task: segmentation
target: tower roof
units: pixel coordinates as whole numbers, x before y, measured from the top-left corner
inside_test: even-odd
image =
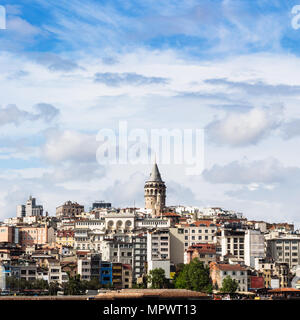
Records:
[[[157,165],[156,162],[155,162],[152,169],[152,172],[151,172],[149,181],[160,182],[162,182],[161,176]]]

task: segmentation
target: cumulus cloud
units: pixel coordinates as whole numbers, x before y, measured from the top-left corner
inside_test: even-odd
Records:
[[[96,162],[96,152],[97,146],[96,139],[96,135],[92,135],[78,132],[73,130],[57,131],[52,131],[52,130],[47,133],[47,137],[45,145],[42,148],[42,154],[45,159],[50,162],[54,163],[58,163],[62,161],[81,162]]]
[[[252,162],[246,161],[235,161],[223,166],[215,165],[210,169],[206,169],[203,173],[203,177],[208,181],[212,183],[231,184],[253,184],[258,183],[269,184],[285,182],[293,177],[300,177],[300,168],[294,167],[286,167],[278,160],[274,158],[268,158],[268,159],[253,161]]]
[[[94,81],[98,83],[103,83],[108,86],[112,86],[115,87],[123,85],[131,85],[138,86],[143,85],[160,84],[164,84],[168,83],[168,79],[160,77],[149,77],[135,73],[129,72],[131,73],[113,73],[107,72],[105,73],[96,73],[95,76]]]
[[[20,125],[23,121],[36,121],[38,120],[51,121],[59,114],[59,110],[50,104],[40,103],[34,106],[38,112],[36,113],[27,112],[27,111],[19,109],[16,105],[9,105],[3,108],[0,108],[0,126],[8,124]]]
[[[241,113],[228,113],[224,118],[213,121],[206,126],[206,131],[210,140],[218,144],[223,144],[236,147],[256,144],[262,139],[267,137],[271,132],[279,127],[282,122],[283,111],[282,107],[273,107],[271,108],[254,108],[247,112]]]

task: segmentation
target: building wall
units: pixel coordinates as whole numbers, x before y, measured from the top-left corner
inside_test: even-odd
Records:
[[[22,246],[31,246],[37,244],[44,244],[48,243],[48,228],[47,226],[33,227],[29,227],[25,226],[27,227],[19,227],[19,229],[20,241]]]
[[[182,263],[184,263],[184,257],[185,243],[184,236],[185,238],[184,232],[184,228],[170,228],[170,260],[176,265]]]
[[[245,234],[245,247],[244,245],[245,251],[245,264],[248,266],[255,267],[255,258],[264,258],[265,256],[265,251],[264,236],[260,231],[256,230],[247,230]]]
[[[0,242],[5,242],[12,243],[14,239],[13,240],[14,232],[14,228],[9,226],[1,226],[0,229]]]

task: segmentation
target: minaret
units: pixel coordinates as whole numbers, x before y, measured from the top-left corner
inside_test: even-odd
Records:
[[[155,160],[150,177],[148,181],[146,181],[144,189],[145,203],[145,208],[148,209],[152,209],[152,216],[156,216],[157,217],[161,215],[165,206],[166,192],[166,187],[164,181],[162,181],[160,173],[157,165]]]

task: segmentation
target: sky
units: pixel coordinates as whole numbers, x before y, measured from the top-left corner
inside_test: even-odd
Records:
[[[87,210],[95,200],[105,200],[117,207],[134,205],[144,207],[143,186],[151,171],[152,164],[100,164],[96,155],[100,143],[97,139],[98,130],[111,129],[117,131],[120,121],[126,121],[129,129],[143,129],[148,133],[153,129],[204,129],[204,169],[202,174],[186,175],[186,164],[162,163],[157,159],[162,177],[167,185],[167,205],[212,206],[242,212],[247,218],[272,222],[288,222],[300,227],[300,150],[300,31],[297,27],[297,6],[300,0],[163,0],[114,0],[106,1],[48,0],[0,1],[6,12],[6,29],[0,29],[0,219],[16,216],[16,207],[33,195],[50,215],[54,215],[56,207],[69,200],[84,204]]]

